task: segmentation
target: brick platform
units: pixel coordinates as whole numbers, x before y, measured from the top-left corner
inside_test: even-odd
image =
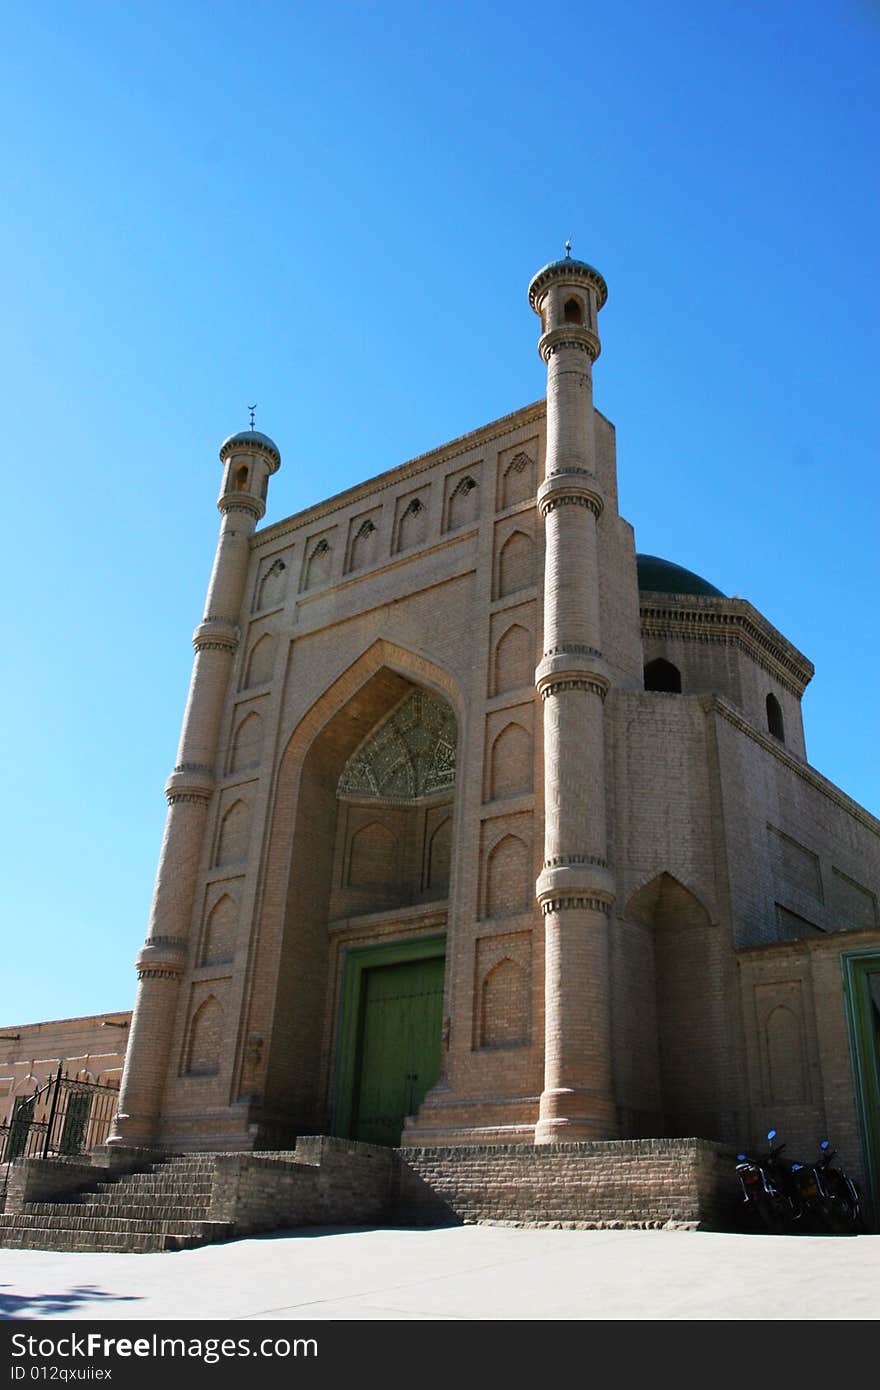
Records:
[[[403,1150],[399,1156],[397,1220],[435,1225],[440,1220],[597,1228],[660,1228],[723,1229],[729,1226],[736,1193],[733,1157],[718,1145],[697,1138],[590,1142],[564,1145],[425,1148]]]
[[[180,1249],[270,1230],[321,1224],[372,1224],[431,1225],[484,1222],[585,1228],[637,1228],[722,1229],[729,1228],[735,1190],[733,1157],[716,1144],[694,1139],[612,1141],[540,1146],[481,1146],[393,1150],[322,1136],[300,1138],[294,1151],[268,1154],[201,1154],[152,1159],[127,1155],[124,1172],[61,1160],[27,1160],[15,1166],[0,1224],[0,1246],[59,1250],[144,1251]]]

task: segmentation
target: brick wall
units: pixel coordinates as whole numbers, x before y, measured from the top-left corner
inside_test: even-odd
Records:
[[[300,1139],[294,1152],[269,1155],[235,1154],[216,1155],[210,1219],[234,1222],[236,1234],[315,1224],[373,1224],[387,1217],[392,1191],[394,1157],[393,1150],[321,1136]]]
[[[407,1149],[401,1152],[396,1201],[398,1221],[433,1224],[443,1221],[479,1221],[586,1227],[659,1227],[724,1228],[730,1225],[736,1194],[733,1155],[720,1146],[697,1139],[597,1142],[531,1147],[509,1145]]]

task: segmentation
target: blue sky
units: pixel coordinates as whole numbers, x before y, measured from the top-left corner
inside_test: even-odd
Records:
[[[542,396],[544,381],[526,289],[532,273],[572,237],[575,253],[599,266],[609,284],[594,399],[617,426],[621,510],[634,525],[639,549],[676,560],[753,603],[817,664],[805,708],[809,760],[875,813],[879,813],[876,613],[880,396],[877,388],[880,6],[873,0],[784,3],[421,3],[92,3],[45,2],[5,12],[1,258],[5,273],[1,372],[10,484],[6,492],[7,662],[4,938],[0,1023],[18,1023],[130,1006],[164,819],[163,782],[171,767],[217,530],[218,443],[246,422],[248,401],[283,452],[266,519],[272,521]]]

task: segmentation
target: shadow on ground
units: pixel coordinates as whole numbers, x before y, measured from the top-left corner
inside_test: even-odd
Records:
[[[29,1295],[10,1294],[3,1292],[11,1286],[0,1284],[0,1320],[8,1320],[44,1317],[66,1313],[93,1304],[99,1307],[103,1299],[118,1302],[140,1301],[137,1295],[116,1295],[91,1285],[75,1286],[65,1293],[37,1293]]]

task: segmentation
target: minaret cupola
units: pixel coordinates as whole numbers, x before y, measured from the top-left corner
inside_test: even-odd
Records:
[[[548,263],[535,274],[529,286],[529,299],[531,306],[541,317],[543,331],[538,346],[541,357],[546,363],[554,349],[562,345],[579,347],[587,352],[593,361],[598,358],[601,348],[598,333],[598,312],[607,300],[607,287],[603,276],[586,262],[572,258],[569,252],[564,258]]]
[[[265,513],[269,477],[277,471],[281,463],[280,451],[271,438],[257,430],[249,429],[229,436],[222,443],[219,454],[224,470],[218,506],[222,512],[232,505],[244,506],[253,511],[258,521]]]

